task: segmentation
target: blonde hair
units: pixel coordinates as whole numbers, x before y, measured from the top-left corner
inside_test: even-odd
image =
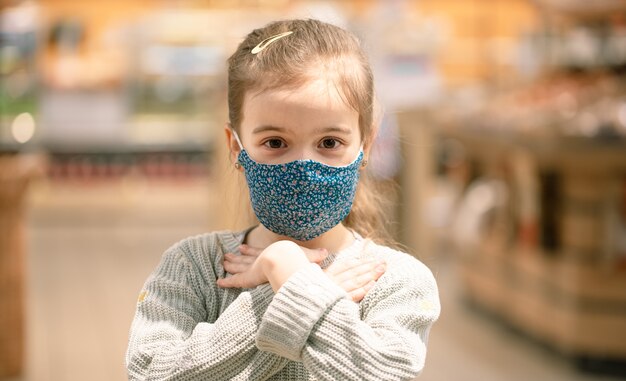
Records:
[[[326,75],[332,82],[345,102],[359,114],[359,127],[365,150],[373,143],[375,128],[373,75],[368,60],[355,36],[342,28],[313,19],[306,20],[286,20],[273,22],[248,34],[228,60],[228,103],[230,124],[238,133],[243,119],[242,112],[245,94],[250,91],[265,91],[275,89],[296,89],[321,75]],[[382,196],[372,189],[372,181],[368,178],[367,171],[363,171],[360,179],[352,209],[343,223],[363,236],[385,242],[389,241],[382,205]],[[268,38],[291,31],[290,35],[277,39],[257,54],[250,52],[259,44]]]

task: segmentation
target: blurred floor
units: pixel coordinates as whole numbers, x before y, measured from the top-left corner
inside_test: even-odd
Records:
[[[24,377],[11,381],[112,381],[125,379],[124,359],[128,330],[134,311],[135,299],[142,284],[167,247],[184,237],[219,227],[218,217],[209,215],[212,206],[224,196],[212,188],[209,179],[175,183],[120,182],[115,184],[37,184],[31,193],[31,207],[28,214],[28,305],[26,367]],[[442,301],[442,317],[432,331],[427,366],[419,380],[512,381],[522,380],[571,381],[613,380],[606,377],[578,373],[568,362],[499,325],[459,303],[459,288],[454,273],[454,263],[450,257],[433,255],[424,259],[432,268],[438,279]]]
[[[424,381],[460,380],[473,381],[606,381],[623,379],[594,373],[585,373],[577,369],[573,362],[512,329],[485,312],[470,306],[462,297],[462,285],[456,275],[455,263],[451,257],[441,254],[434,260],[424,260],[434,272],[438,282],[443,313],[431,332],[426,367],[419,380]]]
[[[179,183],[149,182],[136,180],[106,184],[41,184],[33,188],[29,216],[28,306],[26,371],[24,381],[125,380],[124,356],[130,323],[134,312],[135,300],[144,281],[158,262],[163,251],[180,239],[212,228],[209,220],[210,202],[216,198],[209,194],[209,180],[187,180]]]

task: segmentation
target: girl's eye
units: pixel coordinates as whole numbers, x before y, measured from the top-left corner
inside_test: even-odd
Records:
[[[331,138],[326,138],[321,142],[321,146],[326,149],[334,149],[338,147],[340,143],[338,140]]]
[[[278,139],[269,139],[263,144],[269,148],[274,149],[284,148],[284,144],[282,140]]]

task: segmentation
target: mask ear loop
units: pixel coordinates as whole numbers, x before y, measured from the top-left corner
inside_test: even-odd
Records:
[[[368,161],[365,157],[361,163],[361,167],[363,167],[367,166],[368,162]],[[360,150],[360,152],[363,152],[364,147],[364,143],[361,143]]]
[[[236,131],[231,127],[230,128],[230,129],[234,136],[241,150],[243,150],[244,149],[240,139]]]
[[[240,139],[236,131],[231,127],[230,128],[230,129],[238,144],[240,148],[240,150],[242,150],[244,149]],[[240,169],[241,167],[241,163],[238,161],[236,161],[234,165],[236,169]]]

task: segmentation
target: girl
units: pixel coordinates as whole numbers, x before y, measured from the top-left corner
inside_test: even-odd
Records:
[[[260,224],[240,232],[217,232],[184,239],[165,252],[161,263],[147,281],[139,297],[126,359],[130,380],[407,380],[416,377],[424,365],[429,330],[440,310],[436,283],[430,271],[414,257],[370,241],[377,218],[370,213],[363,183],[356,191],[360,173],[365,166],[375,131],[373,116],[373,81],[370,68],[355,37],[344,30],[312,19],[275,22],[249,34],[229,60],[228,83],[229,120],[226,135],[235,167],[247,180],[252,206]]]

